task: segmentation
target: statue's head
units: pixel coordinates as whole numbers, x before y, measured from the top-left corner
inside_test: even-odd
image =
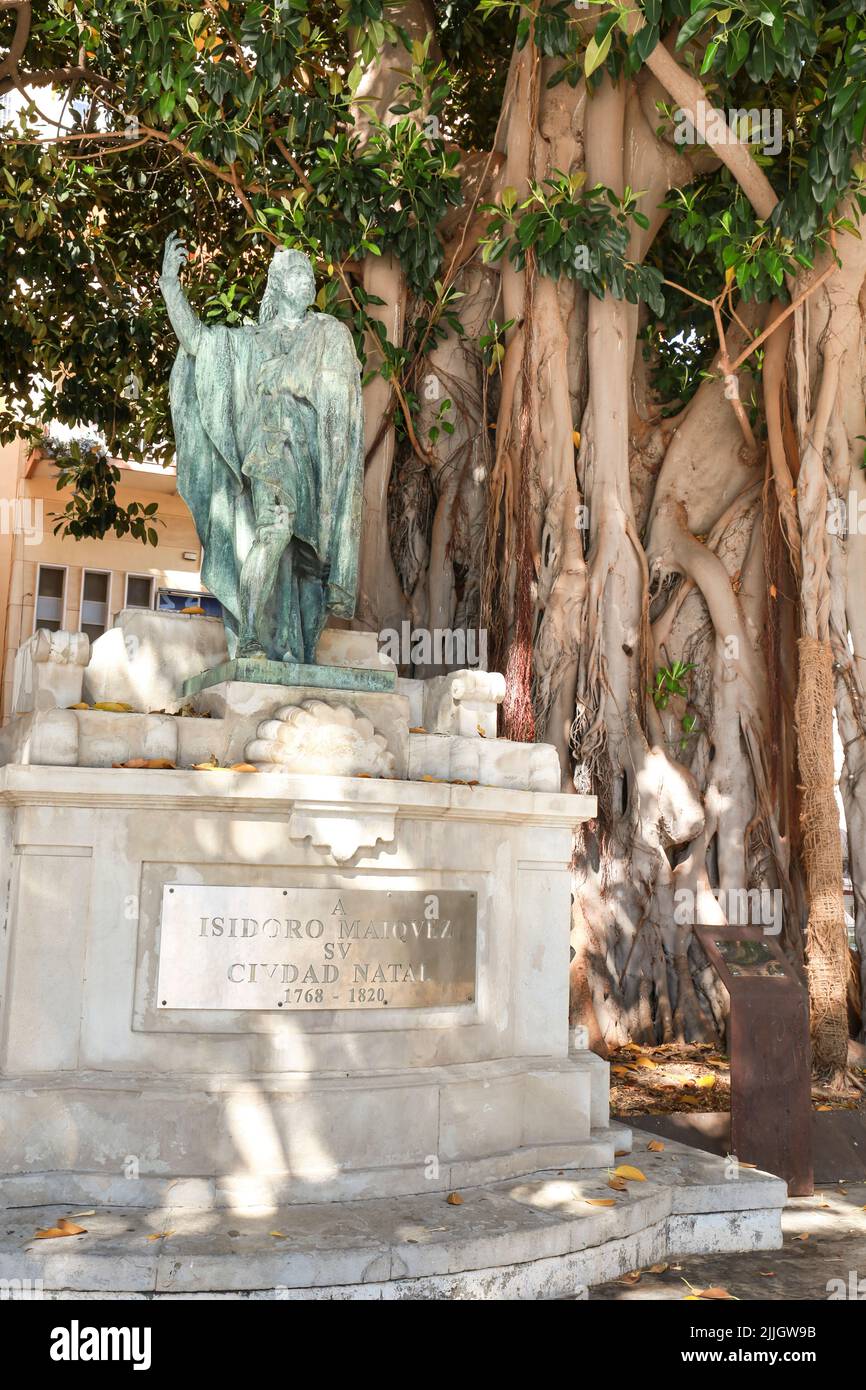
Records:
[[[260,321],[265,322],[275,317],[282,302],[294,314],[302,315],[313,302],[316,294],[314,273],[309,259],[304,253],[293,249],[280,249],[275,252],[269,268],[266,288],[260,308]]]

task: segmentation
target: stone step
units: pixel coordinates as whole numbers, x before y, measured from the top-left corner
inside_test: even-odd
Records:
[[[605,1171],[572,1168],[537,1171],[505,1181],[460,1188],[461,1203],[450,1205],[442,1191],[378,1200],[322,1203],[288,1207],[239,1205],[229,1211],[181,1208],[168,1204],[155,1209],[107,1204],[77,1217],[87,1234],[53,1240],[33,1240],[35,1232],[77,1212],[67,1204],[8,1207],[0,1247],[0,1279],[41,1280],[44,1297],[55,1298],[439,1299],[563,1297],[661,1259],[690,1253],[777,1249],[781,1244],[780,1212],[787,1198],[784,1183],[770,1175],[742,1168],[734,1181],[725,1160],[669,1141],[661,1154],[648,1151],[649,1134],[634,1134],[635,1162],[646,1180],[629,1182],[624,1192],[610,1191]]]

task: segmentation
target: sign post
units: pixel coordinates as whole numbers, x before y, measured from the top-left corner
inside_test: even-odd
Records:
[[[696,934],[730,995],[729,1048],[731,1063],[731,1147],[735,1157],[784,1178],[791,1196],[808,1195],[813,1191],[811,1084],[811,1063],[807,989],[775,940],[767,937],[760,925],[730,927],[696,926]]]

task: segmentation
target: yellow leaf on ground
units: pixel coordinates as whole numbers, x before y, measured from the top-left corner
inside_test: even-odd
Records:
[[[92,707],[95,710],[106,712],[132,712],[132,707],[129,703],[110,701],[96,702]]]
[[[636,1057],[634,1065],[635,1065],[641,1068],[650,1069],[656,1068],[658,1064],[648,1056],[640,1055]]]
[[[153,1242],[166,1239],[175,1233],[173,1230],[168,1230],[164,1232],[153,1233],[147,1236],[148,1241]]]
[[[409,732],[411,734],[423,734],[427,732],[426,728],[422,726],[415,727],[410,727]]]
[[[608,1182],[608,1185],[611,1189],[619,1191],[627,1190],[627,1185],[624,1179],[616,1177],[612,1177]]]
[[[634,1270],[626,1273],[618,1282],[623,1285],[633,1286],[640,1282],[641,1278],[641,1271]]]
[[[649,1267],[648,1272],[654,1274],[659,1275],[667,1271],[670,1267],[668,1263],[660,1262]]]
[[[254,765],[245,762],[242,762],[231,765],[229,770],[236,772],[244,772],[255,773],[259,771]]]
[[[456,1191],[448,1194],[446,1199],[448,1204],[453,1205],[460,1205],[464,1203],[464,1198]]]
[[[478,724],[477,723],[476,728],[478,735],[482,738],[486,738],[486,732],[482,725]]]
[[[601,1198],[585,1198],[584,1201],[588,1204],[601,1207],[612,1207],[616,1205],[615,1199]]]
[[[665,1146],[663,1142],[659,1140],[651,1140],[647,1146],[648,1150],[654,1152],[660,1152],[664,1150]]]
[[[707,1073],[698,1078],[696,1085],[702,1088],[710,1088],[715,1086],[717,1078],[716,1078],[715,1074]]]
[[[646,1181],[645,1175],[637,1168],[630,1165],[619,1165],[614,1172],[614,1176],[633,1181]]]
[[[273,1230],[269,1232],[270,1237],[283,1239],[287,1238],[285,1234],[278,1230]]]
[[[615,1150],[614,1157],[620,1157],[627,1156],[630,1152],[630,1150]]]
[[[794,1237],[795,1240],[802,1242],[808,1241],[810,1237],[810,1233],[802,1233]]]
[[[620,1076],[625,1076],[629,1075],[629,1068],[625,1066],[612,1066],[611,1069],[612,1074]]]
[[[67,708],[75,710],[86,710],[90,709],[90,705],[86,702],[82,701],[71,705]]]
[[[38,1230],[35,1234],[35,1239],[50,1239],[71,1236],[86,1233],[86,1228],[77,1225],[65,1218],[60,1218],[55,1226]]]
[[[699,1298],[706,1300],[735,1300],[736,1296],[732,1295],[728,1290],[720,1287],[712,1287],[707,1289],[699,1291]]]

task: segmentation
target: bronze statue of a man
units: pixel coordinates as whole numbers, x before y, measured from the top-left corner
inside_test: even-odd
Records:
[[[229,656],[312,663],[328,612],[349,619],[355,611],[363,477],[363,415],[359,365],[349,329],[333,316],[311,311],[316,285],[308,257],[295,250],[277,250],[272,260],[257,324],[242,327],[206,326],[197,319],[180,286],[179,271],[187,256],[183,242],[173,233],[166,242],[160,287],[180,346],[170,379],[171,410],[177,450],[178,490],[190,508],[203,549],[202,580],[223,606]]]

